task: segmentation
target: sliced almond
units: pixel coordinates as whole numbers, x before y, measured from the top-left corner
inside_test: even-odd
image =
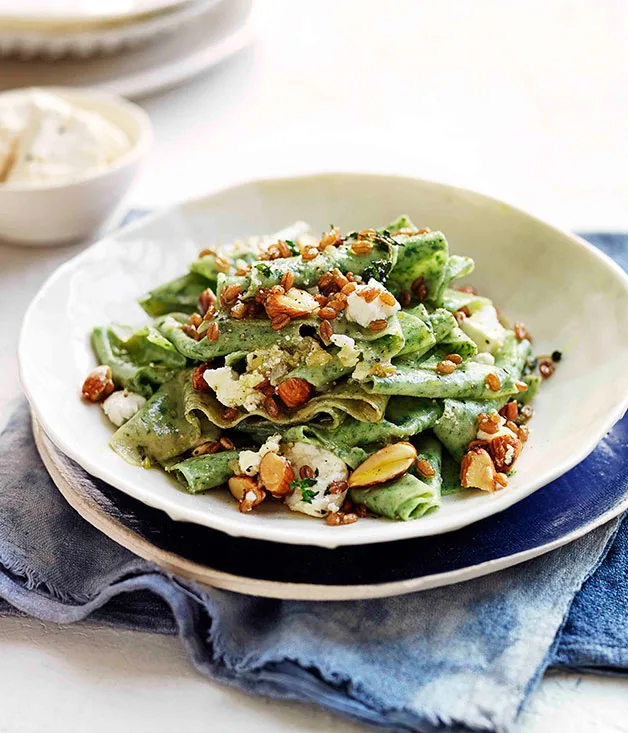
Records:
[[[305,316],[315,311],[319,306],[314,297],[304,290],[292,287],[287,293],[274,292],[270,292],[265,302],[265,309],[270,319],[282,315],[286,315],[292,318],[297,318]]]
[[[492,458],[497,471],[502,472],[509,472],[522,451],[522,442],[517,436],[503,433],[496,436],[489,441],[488,447],[488,451]]]
[[[494,492],[497,488],[495,467],[489,454],[484,448],[474,448],[466,453],[463,458],[461,463],[460,478],[461,485],[466,488],[477,488],[489,492]]]
[[[243,513],[248,513],[265,499],[267,493],[257,483],[252,477],[240,476],[231,477],[228,482],[229,492],[238,500],[239,506],[239,511]]]
[[[263,487],[274,497],[282,497],[287,495],[290,491],[290,484],[295,478],[294,472],[290,463],[286,458],[275,453],[267,453],[262,459],[259,468],[259,480]]]
[[[114,391],[115,387],[112,377],[112,369],[107,365],[99,365],[88,374],[82,386],[82,394],[83,398],[91,402],[102,402]]]
[[[238,475],[230,478],[228,482],[228,488],[233,497],[238,501],[242,500],[247,491],[254,491],[257,487],[257,483],[255,479],[251,477],[242,475]]]
[[[399,477],[408,471],[418,456],[416,450],[409,442],[401,442],[384,447],[370,456],[353,471],[348,481],[349,488],[362,488],[385,483]]]

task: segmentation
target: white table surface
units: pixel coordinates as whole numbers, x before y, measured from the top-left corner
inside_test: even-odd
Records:
[[[229,63],[186,85],[144,102],[156,128],[156,147],[128,201],[130,205],[152,207],[193,195],[255,171],[303,169],[320,160],[412,173],[472,187],[508,200],[562,226],[574,229],[628,229],[628,94],[628,9],[621,0],[576,5],[569,0],[529,0],[525,3],[461,0],[319,0],[315,3],[258,0],[255,14],[256,44]],[[208,682],[191,669],[176,639],[79,625],[68,628],[16,618],[0,619],[0,687],[3,692],[0,732],[150,730],[169,733],[183,723],[187,731],[355,731],[365,729],[309,707],[254,699]],[[527,733],[562,731],[628,731],[628,681],[572,674],[548,674],[522,714],[518,729]],[[49,273],[82,247],[46,250],[15,249],[0,245],[0,427],[19,391],[15,354],[19,323],[29,300]]]

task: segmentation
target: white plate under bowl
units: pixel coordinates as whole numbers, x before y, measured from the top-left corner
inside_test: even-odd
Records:
[[[26,314],[19,344],[21,379],[30,403],[47,434],[59,448],[92,474],[147,504],[162,509],[173,518],[197,523],[235,535],[278,542],[326,546],[353,545],[444,533],[467,525],[511,506],[583,460],[628,407],[628,277],[616,264],[590,245],[508,205],[476,193],[420,179],[378,175],[333,173],[248,182],[143,219],[94,245],[57,270],[38,293]],[[347,527],[333,527],[272,504],[250,514],[240,514],[226,490],[199,496],[188,495],[165,473],[129,466],[106,446],[113,431],[100,409],[80,400],[80,384],[95,362],[88,339],[93,326],[113,321],[139,324],[146,320],[135,299],[152,287],[181,274],[200,249],[218,241],[275,230],[299,218],[308,221],[320,232],[332,222],[345,231],[384,224],[404,211],[418,224],[445,231],[453,252],[472,256],[477,264],[471,280],[480,292],[492,298],[506,317],[524,321],[534,336],[534,352],[543,354],[559,348],[565,355],[555,375],[545,383],[537,401],[531,436],[508,488],[491,495],[477,491],[444,498],[441,510],[411,523],[367,518]]]

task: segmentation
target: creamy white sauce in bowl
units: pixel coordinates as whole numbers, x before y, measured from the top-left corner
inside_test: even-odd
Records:
[[[64,243],[92,236],[110,216],[133,181],[139,165],[152,145],[152,126],[146,113],[138,106],[114,95],[90,89],[46,88],[16,90],[0,94],[0,239],[32,245]]]

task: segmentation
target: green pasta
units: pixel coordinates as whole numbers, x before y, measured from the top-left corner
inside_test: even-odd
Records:
[[[240,511],[250,511],[267,493],[291,509],[341,525],[355,520],[353,509],[400,522],[417,519],[441,507],[443,497],[475,487],[491,492],[504,487],[516,451],[504,454],[503,445],[521,445],[528,433],[519,427],[532,412],[517,409],[533,400],[540,387],[529,340],[503,325],[490,299],[467,287],[457,291],[455,281],[473,272],[473,259],[450,252],[445,234],[419,228],[404,214],[386,226],[343,234],[334,227],[316,237],[302,221],[276,233],[203,249],[186,274],[156,286],[138,302],[153,321],[135,330],[113,324],[94,328],[91,342],[103,376],[112,378],[116,391],[102,403],[107,415],[117,427],[109,446],[130,464],[145,468],[158,465],[177,481],[179,488],[194,495],[231,486],[234,494],[250,497],[240,501]],[[387,461],[397,468],[374,485],[355,472],[367,459]],[[272,466],[275,472],[286,466],[281,490],[269,485],[264,466]],[[464,465],[479,457],[492,471],[465,473]],[[205,294],[202,313],[198,297],[209,288],[216,296],[215,307],[207,309]],[[503,437],[500,456],[494,451],[493,435]]]

